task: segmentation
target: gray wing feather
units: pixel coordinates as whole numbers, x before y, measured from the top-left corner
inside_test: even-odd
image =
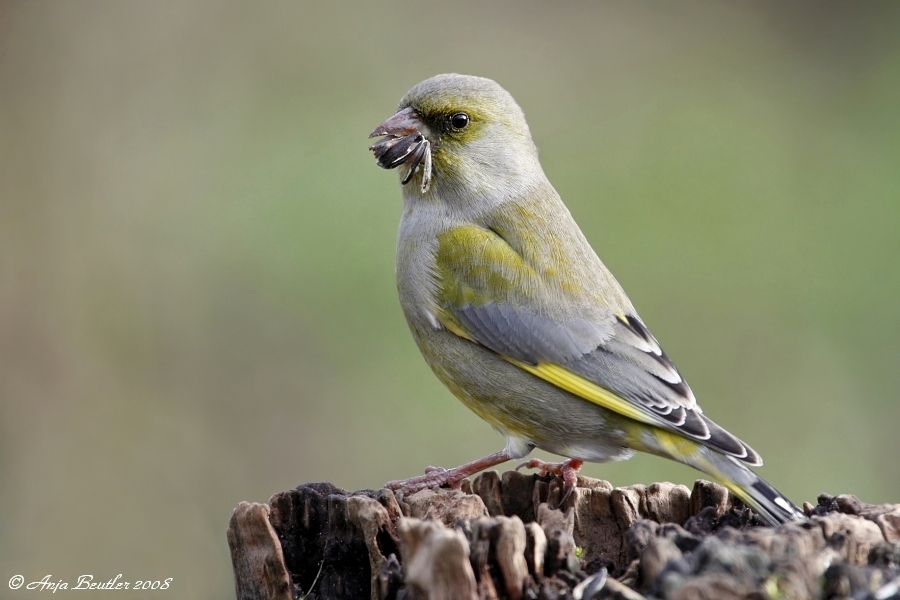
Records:
[[[533,364],[539,361],[552,361],[558,363],[585,355],[612,336],[612,322],[606,325],[593,323],[583,318],[576,318],[563,322],[548,317],[517,309],[508,304],[489,303],[479,306],[470,305],[453,310],[456,316],[477,339],[481,343],[499,353]]]

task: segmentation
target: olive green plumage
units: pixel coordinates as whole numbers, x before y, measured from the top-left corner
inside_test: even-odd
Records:
[[[596,255],[543,172],[523,112],[509,94],[492,80],[455,74],[436,76],[413,87],[402,99],[397,113],[372,134],[386,137],[372,147],[382,167],[401,168],[404,206],[398,237],[396,273],[401,304],[414,338],[430,367],[457,397],[507,438],[507,450],[500,460],[525,456],[534,446],[574,459],[601,462],[629,458],[635,450],[649,452],[692,465],[725,483],[770,523],[797,518],[800,512],[745,466],[762,464],[757,452],[704,416],[685,380],[643,324],[621,287]]]

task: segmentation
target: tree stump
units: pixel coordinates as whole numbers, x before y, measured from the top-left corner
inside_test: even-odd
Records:
[[[820,495],[817,506],[803,505],[809,520],[766,528],[724,487],[698,479],[693,488],[667,483],[616,488],[604,481],[579,476],[576,489],[560,507],[561,485],[557,479],[509,471],[501,476],[490,470],[458,489],[424,490],[410,495],[383,489],[349,493],[328,483],[311,483],[273,496],[267,505],[242,502],[233,513],[228,530],[238,600],[353,599],[392,600],[570,599],[581,600],[659,598],[709,600],[788,598],[900,600],[900,504],[869,505],[850,495]]]

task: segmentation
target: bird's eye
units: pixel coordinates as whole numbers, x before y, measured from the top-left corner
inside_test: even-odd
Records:
[[[454,129],[459,130],[464,129],[469,123],[470,119],[468,115],[464,113],[454,113],[450,118],[450,124]]]

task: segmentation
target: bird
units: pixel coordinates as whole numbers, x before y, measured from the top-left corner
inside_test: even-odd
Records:
[[[423,475],[387,483],[386,488],[411,491],[443,486],[459,486],[463,479],[504,462],[525,458],[535,447],[566,458],[557,464],[534,459],[520,465],[562,478],[568,496],[584,463],[626,460],[640,450],[694,467],[724,485],[767,524],[774,525],[804,518],[803,512],[749,468],[762,465],[760,454],[706,416],[683,376],[644,323],[620,285],[599,258],[544,173],[522,109],[505,89],[489,78],[446,73],[419,82],[403,96],[395,113],[368,136],[380,139],[370,146],[379,167],[399,170],[403,204],[398,234],[395,271],[401,307],[417,346],[435,375],[460,401],[507,439],[503,450],[452,469],[428,467]]]

